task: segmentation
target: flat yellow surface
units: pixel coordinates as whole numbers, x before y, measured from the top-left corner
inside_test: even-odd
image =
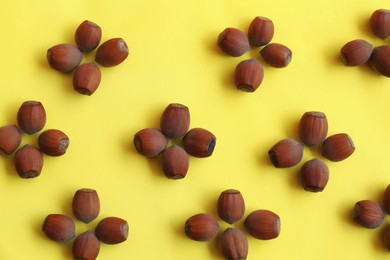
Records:
[[[389,148],[390,144],[390,80],[374,72],[367,66],[351,68],[343,66],[338,59],[340,48],[350,40],[362,38],[377,46],[389,42],[374,37],[368,28],[368,20],[373,10],[390,7],[386,1],[370,0],[290,1],[286,0],[264,1],[259,0],[237,1],[230,0],[166,1],[55,1],[3,0],[1,6],[1,66],[0,125],[15,124],[17,110],[25,100],[40,100],[48,113],[45,129],[58,128],[70,137],[70,146],[64,157],[45,157],[41,177],[26,180],[19,178],[14,168],[13,157],[0,156],[0,199],[1,213],[0,260],[36,259],[71,259],[71,242],[62,245],[50,240],[40,231],[43,220],[50,212],[71,215],[71,202],[75,190],[86,187],[96,189],[101,199],[101,212],[98,219],[87,225],[76,221],[77,234],[94,227],[102,217],[115,216],[127,219],[130,227],[128,241],[118,245],[102,245],[98,259],[198,259],[222,259],[214,240],[202,243],[188,239],[183,232],[184,220],[197,213],[206,212],[216,216],[216,200],[223,190],[233,188],[242,191],[246,204],[246,215],[256,209],[270,209],[280,216],[282,224],[281,234],[276,240],[262,241],[249,237],[249,259],[283,260],[288,259],[388,259],[390,255],[381,243],[381,230],[390,220],[389,215],[380,229],[370,230],[359,226],[352,221],[352,210],[355,202],[365,199],[380,201],[384,190],[390,182]],[[338,163],[326,161],[330,170],[330,180],[324,191],[316,194],[304,191],[298,179],[300,164],[314,157],[321,157],[318,151],[305,148],[303,162],[291,169],[276,169],[271,164],[266,153],[273,144],[286,137],[297,138],[298,121],[304,112],[313,110],[325,112],[329,123],[329,135],[344,132],[351,136],[357,149],[350,158]],[[216,135],[217,143],[213,156],[203,159],[191,157],[189,171],[185,179],[169,180],[163,174],[158,161],[138,155],[132,143],[134,134],[144,127],[159,127],[159,117],[167,104],[176,102],[188,105],[191,115],[191,127],[204,127]],[[73,91],[71,74],[62,74],[50,68],[46,60],[46,50],[57,43],[74,43],[74,30],[86,19],[96,22],[103,30],[102,41],[117,37],[123,37],[131,50],[128,59],[117,67],[102,69],[102,83],[92,96],[83,96]],[[264,65],[265,74],[263,83],[255,93],[246,93],[236,90],[233,83],[233,71],[238,62],[251,57],[259,58],[257,48],[239,58],[226,56],[216,46],[217,35],[227,27],[235,27],[246,32],[249,24],[255,16],[265,16],[273,20],[275,27],[274,42],[285,44],[293,51],[293,60],[287,68],[279,69]],[[23,143],[37,144],[38,134],[30,136],[23,134]],[[93,53],[86,56],[83,62],[93,61]],[[230,226],[219,219],[222,229]],[[243,229],[242,220],[233,226]]]

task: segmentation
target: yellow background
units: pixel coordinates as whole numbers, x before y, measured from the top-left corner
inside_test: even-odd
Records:
[[[390,144],[390,80],[374,72],[367,66],[351,68],[343,66],[338,59],[340,48],[350,40],[362,38],[376,46],[389,42],[373,37],[367,25],[372,12],[379,8],[390,8],[386,1],[372,0],[290,1],[286,0],[264,1],[203,0],[193,1],[53,1],[3,0],[1,6],[1,66],[0,125],[15,124],[18,107],[26,100],[42,101],[47,113],[47,123],[44,129],[58,128],[70,137],[70,147],[65,155],[57,158],[45,156],[41,177],[26,180],[19,178],[13,166],[13,156],[0,158],[0,199],[1,211],[0,260],[34,259],[71,259],[71,243],[59,244],[48,239],[41,231],[42,220],[51,212],[71,215],[71,202],[75,190],[86,187],[96,189],[101,199],[101,212],[98,219],[87,225],[77,222],[77,233],[94,228],[102,217],[115,216],[127,219],[130,227],[128,241],[112,246],[102,244],[98,259],[223,259],[217,249],[215,240],[203,243],[190,240],[184,235],[183,226],[186,219],[196,213],[207,212],[216,216],[216,200],[223,190],[233,188],[242,191],[246,204],[246,215],[256,209],[269,209],[280,215],[282,226],[281,234],[276,240],[262,241],[249,237],[249,259],[388,259],[390,254],[381,244],[381,230],[390,220],[389,215],[380,229],[368,230],[352,222],[352,208],[357,201],[364,199],[380,201],[384,190],[390,182],[389,148]],[[342,132],[348,133],[355,142],[356,151],[349,159],[338,163],[326,161],[330,169],[330,180],[324,192],[316,194],[304,191],[298,179],[299,167],[303,162],[319,155],[318,151],[305,148],[303,161],[298,166],[288,169],[275,169],[269,162],[267,151],[276,142],[287,137],[297,138],[297,125],[302,113],[314,110],[327,114],[330,135]],[[163,174],[157,160],[147,159],[136,152],[132,143],[134,134],[144,127],[159,127],[159,117],[166,106],[174,101],[190,107],[191,127],[204,127],[216,135],[217,143],[213,156],[203,159],[191,157],[189,172],[183,180],[168,180]],[[52,70],[46,62],[46,50],[57,43],[74,43],[74,30],[86,19],[96,22],[103,30],[102,42],[115,37],[123,37],[131,50],[128,59],[116,68],[102,68],[102,81],[98,90],[90,97],[73,92],[71,76]],[[216,46],[217,35],[228,26],[246,31],[254,16],[265,16],[273,20],[275,27],[273,42],[285,44],[293,51],[293,60],[287,68],[279,69],[264,65],[265,74],[263,83],[255,93],[246,93],[236,90],[233,84],[233,71],[239,61],[258,56],[258,48],[238,58],[226,56]],[[38,135],[29,136],[23,134],[23,143],[37,144]],[[91,53],[82,62],[94,60]],[[242,221],[233,226],[242,228]],[[222,229],[229,226],[220,221]]]

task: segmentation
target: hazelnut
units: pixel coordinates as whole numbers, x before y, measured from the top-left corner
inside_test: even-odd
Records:
[[[248,33],[249,42],[254,46],[257,47],[263,46],[269,43],[272,39],[274,35],[274,26],[273,21],[266,17],[256,16],[252,21],[249,26]]]
[[[123,242],[127,240],[128,234],[128,228],[129,230],[128,224],[126,221],[120,218],[116,217],[106,217],[100,221],[96,227],[95,232],[95,233],[99,240],[107,244],[117,244]]]
[[[390,77],[390,45],[383,45],[374,48],[369,62],[370,62],[371,67],[379,73],[383,75],[383,76]]]
[[[273,239],[278,237],[280,233],[281,225],[280,219],[278,215],[271,211],[267,210],[255,210],[248,215],[244,221],[244,225],[249,234],[255,238],[264,240],[268,240]]]
[[[243,216],[245,212],[245,203],[242,195],[240,191],[233,189],[229,189],[224,191],[220,194],[220,195],[218,199],[217,206],[217,211],[220,218],[226,222],[230,224],[232,224],[240,220]]]
[[[383,211],[381,207],[377,202],[370,200],[364,200],[357,202],[354,207],[354,213],[353,217],[354,221],[363,226],[370,229],[374,229],[380,226],[384,220],[385,216]]]
[[[47,54],[47,59],[50,67],[61,72],[67,73],[72,71],[82,62],[83,56],[80,50],[76,46],[69,44],[59,44],[48,49]]]
[[[220,250],[222,254],[226,260],[243,260],[247,258],[248,252],[248,242],[247,238],[243,232],[238,229],[234,228],[227,228],[218,239],[218,245]]]
[[[166,148],[168,143],[168,139],[167,138],[159,129],[153,128],[146,128],[137,132],[134,136],[134,138],[133,142],[136,149],[140,154],[149,157],[155,157],[162,153]]]
[[[389,252],[390,250],[390,225],[389,225],[385,227],[382,232],[382,237],[384,245]]]
[[[366,41],[361,39],[356,39],[358,40],[353,40],[345,44],[341,49],[340,54],[340,58],[342,62],[345,66],[358,66],[363,64],[367,62],[371,56],[373,49],[373,48],[372,44],[371,44]]]
[[[75,35],[75,41],[80,51],[85,52],[89,52],[95,49],[99,44],[101,39],[102,33],[101,27],[96,24],[96,23],[86,20],[80,24],[76,30]]]
[[[126,42],[121,38],[114,38],[109,40],[108,40],[101,45],[99,47],[97,50],[95,60],[96,62],[105,67],[110,67],[118,65],[124,61],[128,56],[129,51]]]
[[[98,215],[100,211],[100,202],[99,197],[96,190],[88,188],[84,188],[76,191],[73,198],[72,203],[72,209],[73,213],[76,218],[84,223],[89,223],[95,219]]]
[[[322,144],[326,137],[328,132],[328,124],[327,119],[325,114],[321,112],[312,111],[304,113],[301,118],[299,124],[299,137],[302,142],[309,147],[316,147]]]
[[[33,146],[26,144],[21,148],[17,150],[14,156],[14,161],[15,167],[18,173],[21,178],[32,178],[37,177],[40,175],[43,165],[43,157],[41,151],[37,148]]]
[[[194,215],[187,219],[184,226],[184,230],[187,237],[196,241],[208,241],[215,237],[218,232],[220,227],[216,219],[212,215],[204,213],[201,213]]]
[[[384,40],[385,39],[390,35],[390,10],[383,9],[379,9],[375,11],[374,11],[369,21],[372,32],[378,37]]]
[[[264,74],[264,70],[262,64],[254,58],[242,61],[236,66],[234,74],[235,85],[237,89],[247,92],[253,92],[259,87],[263,80]]]
[[[273,165],[277,168],[286,168],[294,166],[300,162],[302,158],[303,154],[303,145],[291,138],[286,138],[276,143],[268,152],[269,157]]]
[[[217,39],[217,46],[225,53],[231,56],[236,57],[242,56],[242,55],[250,50],[250,47],[248,39],[244,32],[241,31],[235,28],[226,28],[225,30],[220,33]]]
[[[17,116],[17,121],[20,128],[25,132],[30,135],[35,133],[39,131],[45,126],[46,120],[46,113],[44,108],[41,102],[37,101],[25,101],[21,106],[18,111]]]
[[[100,242],[96,236],[93,231],[88,230],[81,234],[77,236],[73,243],[72,250],[72,254],[74,259],[91,260],[95,260],[97,257],[99,253],[100,249]]]
[[[323,144],[322,145],[322,150],[321,154],[326,158],[332,161],[336,162],[341,161],[347,158],[354,152],[355,148],[354,144],[352,140],[347,134],[343,133],[339,133],[331,136],[324,140]]]
[[[43,223],[42,229],[45,234],[51,239],[58,242],[66,242],[72,239],[75,235],[75,225],[72,219],[69,217],[65,215],[59,214],[49,214],[45,219]]]
[[[13,153],[19,146],[21,142],[22,136],[21,132],[17,126],[15,125],[6,125],[1,127],[0,128],[0,151],[4,153],[5,155],[9,155]]]
[[[75,71],[73,75],[73,84],[74,90],[81,94],[90,96],[91,95],[95,92],[100,84],[101,80],[101,72],[97,65],[95,63],[91,62],[89,63],[85,63],[80,65]]]
[[[48,155],[53,156],[60,156],[64,154],[68,148],[69,144],[69,139],[67,135],[61,131],[60,130],[52,129],[48,129],[50,130],[46,130],[39,135],[38,140],[39,146],[42,152]]]
[[[160,119],[160,127],[162,131],[167,138],[175,139],[183,137],[189,129],[190,121],[190,115],[188,107],[184,105],[176,103],[172,103],[167,106],[164,110]]]
[[[328,182],[329,178],[329,170],[326,164],[322,161],[316,158],[315,158],[308,161],[302,165],[300,172],[301,181],[304,189],[307,191],[316,192],[320,192],[324,189]]]
[[[390,214],[390,185],[388,185],[384,193],[383,198],[383,207],[386,212]]]
[[[205,129],[201,128],[194,128],[187,132],[187,134],[182,138],[184,148],[187,152],[189,154],[195,157],[203,158],[211,156],[214,150],[216,143],[216,137],[212,133]]]
[[[186,151],[181,147],[175,144],[168,148],[162,153],[161,158],[161,162],[163,171],[166,176],[170,179],[180,179],[185,177],[187,173],[189,166],[189,157]]]
[[[260,54],[265,61],[271,66],[273,67],[280,68],[287,67],[291,61],[292,57],[292,52],[289,48],[284,45],[277,43],[270,43],[263,48],[261,49]]]

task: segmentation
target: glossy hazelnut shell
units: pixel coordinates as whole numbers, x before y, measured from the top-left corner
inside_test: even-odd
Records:
[[[355,146],[351,138],[348,134],[343,133],[339,133],[339,134],[332,135],[325,139],[322,145],[322,149],[321,154],[326,158],[332,161],[336,162],[344,160],[350,156],[352,155],[355,150]]]
[[[74,259],[91,260],[95,260],[97,257],[100,251],[100,242],[96,236],[93,231],[88,230],[81,234],[77,236],[73,243],[72,248],[72,254]]]
[[[184,178],[187,174],[189,167],[189,157],[187,153],[183,148],[179,146],[174,144],[166,149],[164,151],[161,155],[161,163],[163,171],[166,177],[170,179],[180,179]]]
[[[194,215],[187,219],[184,225],[184,231],[187,237],[196,241],[208,241],[214,238],[218,232],[220,227],[216,219],[212,215],[205,213],[201,213]]]
[[[91,21],[85,20],[80,24],[76,30],[75,35],[75,41],[78,47],[81,52],[89,52],[95,49],[99,44],[101,40],[102,32],[101,28],[95,23]]]
[[[323,112],[313,111],[305,112],[301,118],[299,124],[298,130],[300,139],[303,143],[309,147],[316,147],[322,144],[322,143],[326,138],[328,131],[328,124],[326,116]]]
[[[189,154],[195,157],[203,158],[208,157],[212,155],[216,144],[216,137],[212,133],[205,129],[201,128],[193,128],[187,132],[187,134],[183,137],[182,141],[184,148],[187,152]]]
[[[84,223],[89,223],[96,219],[99,214],[100,210],[100,202],[99,197],[96,190],[88,188],[84,188],[76,191],[73,198],[72,203],[72,209],[73,213],[76,218]]]
[[[233,189],[230,189],[223,191],[220,195],[217,202],[217,212],[220,218],[226,222],[230,224],[232,224],[240,220],[243,216],[245,212],[245,203],[242,195],[240,191]]]
[[[47,54],[47,59],[50,67],[56,70],[61,72],[68,73],[72,71],[82,62],[83,56],[80,50],[75,46],[71,44],[58,44],[48,49]]]
[[[116,217],[106,217],[99,222],[95,229],[95,233],[99,240],[107,244],[116,244],[121,243],[127,240],[129,229],[128,222],[123,219]]]
[[[268,210],[255,210],[248,215],[244,221],[244,225],[249,234],[255,238],[263,240],[268,240],[276,238],[280,235],[281,225],[280,217],[272,211]]]
[[[329,170],[326,164],[322,161],[316,158],[315,158],[308,161],[303,164],[300,170],[300,174],[301,182],[303,187],[306,191],[315,192],[319,192],[323,191],[327,184],[329,179]]]
[[[41,102],[37,101],[30,100],[23,102],[17,113],[17,122],[19,127],[26,133],[31,135],[39,131],[44,128],[46,121],[46,112]]]
[[[362,226],[370,229],[374,229],[380,226],[383,222],[385,218],[384,212],[383,211],[380,205],[376,201],[368,200],[363,200],[358,202],[357,202],[354,207],[354,211],[353,218],[354,221]]]
[[[74,90],[81,94],[90,96],[91,95],[96,91],[100,84],[101,80],[101,72],[97,65],[95,63],[91,62],[90,63],[86,63],[82,64],[74,71],[73,78],[73,86]]]
[[[220,33],[217,39],[217,45],[222,51],[228,55],[235,57],[238,57],[249,51],[250,49],[249,41],[245,33],[235,28],[226,28],[225,30]]]
[[[129,51],[128,47],[125,41],[121,38],[114,38],[108,40],[99,46],[96,53],[95,60],[96,62],[105,67],[109,67],[116,66],[120,64],[128,57]]]
[[[51,239],[58,242],[66,242],[74,238],[75,234],[75,224],[71,218],[65,215],[59,214],[49,214],[45,219],[43,223],[42,228],[43,232]]]
[[[48,129],[43,132],[39,135],[38,140],[39,147],[43,153],[44,153],[51,156],[60,156],[66,153],[67,150],[69,146],[69,138],[66,134],[59,130],[55,129]]]
[[[263,46],[269,43],[272,39],[274,35],[274,25],[271,19],[270,19],[266,17],[256,16],[252,21],[249,26],[248,33],[249,42],[254,46],[257,47]]]
[[[187,132],[189,128],[190,124],[190,115],[188,107],[184,105],[177,103],[170,103],[164,110],[161,116],[160,121],[160,127],[162,131],[167,138],[174,139],[182,138]]]
[[[273,146],[271,148],[268,152],[269,157],[272,164],[277,168],[286,168],[294,166],[299,163],[302,159],[303,155],[303,145],[295,140],[291,138],[287,138],[278,142]]]
[[[221,253],[226,260],[242,260],[247,258],[248,252],[248,241],[246,235],[240,230],[232,227],[226,229],[220,236],[218,239],[218,246]]]
[[[9,155],[13,153],[19,146],[21,142],[22,138],[22,134],[18,127],[15,125],[7,125],[0,127],[0,149],[5,155]]]
[[[276,43],[270,43],[261,49],[260,54],[262,57],[270,66],[278,68],[282,68],[287,67],[290,63],[292,59],[292,51],[286,46],[282,44]]]
[[[242,61],[236,66],[234,74],[234,79],[236,88],[243,91],[248,92],[254,92],[261,84],[263,80],[264,76],[264,70],[262,64],[254,58]]]
[[[155,157],[159,155],[166,149],[168,142],[167,137],[159,129],[153,128],[146,128],[137,132],[134,136],[133,142],[136,149],[140,154],[149,157]]]
[[[41,172],[43,165],[43,156],[41,151],[37,148],[31,145],[26,144],[21,148],[16,151],[14,157],[14,161],[15,167],[17,172],[21,178],[34,178],[39,176]]]

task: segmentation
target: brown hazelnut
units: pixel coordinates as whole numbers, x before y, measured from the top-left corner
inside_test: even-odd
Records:
[[[80,50],[76,46],[69,44],[59,44],[48,49],[47,54],[47,59],[50,67],[56,70],[67,73],[72,71],[82,62],[83,56]]]
[[[363,200],[358,202],[357,202],[354,207],[354,212],[353,217],[354,221],[361,225],[362,226],[370,229],[374,229],[378,227],[383,223],[385,216],[383,211],[381,207],[377,202],[370,200]]]
[[[356,39],[349,42],[344,45],[341,49],[340,54],[340,58],[342,62],[345,66],[358,66],[363,64],[367,62],[371,56],[373,49],[373,45],[364,40],[360,39]]]
[[[96,190],[88,188],[84,188],[76,191],[73,198],[72,203],[72,209],[73,213],[76,218],[84,223],[89,223],[95,219],[98,215],[100,211],[100,202],[99,197]]]
[[[250,47],[248,39],[244,32],[243,32],[238,29],[234,28],[226,28],[225,30],[220,33],[217,39],[217,46],[225,53],[229,55],[234,57],[238,57],[242,55],[250,50]]]
[[[128,47],[125,41],[121,38],[115,38],[108,40],[98,47],[97,52],[96,51],[95,61],[101,65],[105,67],[110,67],[118,65],[124,61],[128,56],[129,52]]]
[[[184,148],[187,152],[189,154],[195,157],[203,158],[211,156],[214,150],[216,143],[216,137],[212,133],[205,129],[201,128],[194,128],[187,132],[187,134],[182,138]]]
[[[226,260],[246,260],[248,253],[248,242],[247,238],[244,233],[240,230],[235,228],[227,228],[221,235],[218,239],[218,245],[221,253]]]
[[[377,9],[379,10],[375,10],[371,16],[370,21],[369,21],[372,32],[378,37],[382,39],[386,39],[390,34],[390,10],[382,9]]]
[[[0,151],[6,155],[9,155],[13,153],[19,146],[21,142],[22,136],[21,132],[17,126],[15,125],[7,125],[0,127]]]
[[[292,52],[287,46],[277,43],[270,43],[261,49],[260,54],[265,61],[271,66],[273,67],[280,68],[286,67],[290,64],[292,57]]]
[[[168,139],[167,138],[159,129],[153,128],[146,128],[137,132],[134,136],[134,145],[137,151],[142,155],[149,157],[155,157],[162,153],[166,148],[168,143]]]
[[[173,139],[177,139],[183,137],[189,129],[190,121],[190,115],[188,107],[184,105],[177,103],[172,103],[167,106],[163,112],[160,119],[160,127],[162,131],[167,138]]]
[[[95,92],[100,84],[101,80],[101,72],[97,65],[95,63],[91,62],[89,63],[85,63],[80,65],[75,71],[73,75],[73,86],[74,90],[81,94],[90,96],[91,95]]]
[[[347,134],[343,133],[339,133],[331,136],[325,139],[322,145],[322,150],[321,154],[326,158],[332,161],[336,162],[341,161],[347,158],[354,152],[355,148],[354,144],[351,138]]]
[[[382,232],[382,237],[384,245],[389,252],[390,250],[390,225],[389,225],[385,227]]]
[[[240,220],[243,216],[245,212],[245,203],[242,195],[240,191],[233,189],[229,189],[224,191],[220,194],[220,195],[218,199],[217,206],[217,211],[220,218],[226,222],[230,224],[232,224]]]
[[[254,46],[257,47],[263,46],[269,43],[272,39],[274,35],[274,25],[271,19],[270,19],[266,17],[256,16],[252,21],[249,26],[248,33],[249,42]]]
[[[384,76],[389,77],[390,77],[390,45],[383,45],[374,48],[371,57],[369,61],[372,68]]]
[[[45,234],[51,239],[58,242],[66,242],[74,238],[75,234],[75,225],[72,219],[69,217],[65,215],[59,214],[49,214],[45,219],[43,223],[42,229]]]
[[[38,140],[39,146],[42,152],[48,155],[53,156],[59,156],[64,155],[69,146],[69,139],[67,135],[61,131],[56,129],[48,129],[50,130],[46,130],[39,135]]]
[[[268,210],[255,210],[248,215],[244,221],[244,225],[249,234],[258,239],[267,240],[273,239],[279,236],[281,227],[281,224],[279,216],[273,212]]]
[[[99,240],[107,244],[116,244],[121,243],[127,240],[128,234],[128,228],[129,230],[128,223],[124,220],[123,219],[116,217],[106,217],[100,221],[96,227],[95,232],[95,233]]]
[[[300,171],[300,175],[303,188],[307,191],[316,192],[320,192],[324,189],[328,182],[329,178],[329,170],[326,164],[322,161],[316,158],[310,160],[303,164]]]
[[[322,144],[326,137],[328,132],[328,124],[326,116],[323,112],[311,111],[305,113],[301,118],[299,124],[299,137],[302,142],[309,147],[316,147]]]
[[[383,207],[386,212],[390,214],[390,185],[388,185],[383,195]]]
[[[22,130],[28,134],[33,134],[39,131],[45,126],[46,120],[46,113],[44,108],[41,102],[37,101],[34,101],[30,100],[32,101],[27,101],[22,104],[18,111],[17,116],[17,121],[19,126]]]
[[[37,148],[31,145],[26,144],[21,148],[17,150],[14,156],[14,161],[15,167],[18,173],[21,178],[32,178],[37,177],[40,175],[43,165],[43,157],[41,151]]]
[[[253,92],[259,87],[263,80],[264,74],[264,70],[262,64],[254,58],[242,61],[236,66],[234,74],[235,85],[237,89],[247,92]]]
[[[89,52],[95,49],[99,44],[101,39],[102,33],[101,27],[96,24],[96,23],[86,20],[80,24],[76,30],[75,35],[75,41],[80,51],[85,52]]]
[[[212,215],[205,213],[201,213],[194,215],[187,219],[184,226],[184,230],[187,237],[196,241],[208,241],[215,237],[218,232],[220,227],[216,219]]]
[[[273,165],[277,168],[286,168],[294,166],[300,162],[302,158],[303,154],[303,145],[295,140],[291,138],[286,138],[276,143],[268,152],[269,157]]]
[[[188,171],[189,165],[189,157],[186,151],[181,147],[175,144],[165,149],[161,156],[161,162],[163,171],[166,177],[170,179],[180,179],[185,177]]]
[[[73,243],[72,250],[72,254],[74,259],[87,260],[95,260],[97,257],[99,253],[100,249],[100,242],[96,236],[93,231],[88,230],[81,234],[77,236]]]

